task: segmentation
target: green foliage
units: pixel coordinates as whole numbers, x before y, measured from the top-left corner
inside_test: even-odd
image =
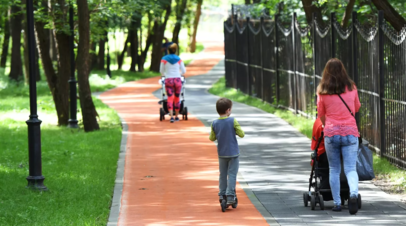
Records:
[[[41,123],[42,172],[46,179],[44,183],[48,188],[49,192],[34,192],[26,188],[28,172],[28,155],[27,126],[25,122],[28,118],[29,113],[29,87],[25,83],[11,83],[3,73],[4,69],[0,69],[0,137],[1,156],[0,161],[0,176],[2,180],[0,206],[0,219],[1,225],[106,225],[112,197],[121,138],[121,125],[118,115],[99,100],[94,98],[94,102],[101,120],[99,121],[100,131],[86,133],[81,129],[71,129],[56,126],[57,122],[53,100],[46,82],[42,81],[37,83],[38,105],[38,113]],[[91,76],[90,82],[92,91],[103,91],[114,87],[125,82],[158,75],[154,73],[136,73],[113,71],[113,79],[104,76],[105,71],[94,71]],[[78,112],[78,119],[81,123],[81,114]]]

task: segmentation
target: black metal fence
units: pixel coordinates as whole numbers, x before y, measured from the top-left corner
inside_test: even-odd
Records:
[[[245,93],[263,100],[273,105],[290,110],[305,117],[316,118],[316,89],[321,77],[326,62],[333,57],[341,59],[351,77],[357,85],[360,101],[362,106],[357,116],[358,126],[361,134],[380,155],[385,157],[399,167],[406,168],[406,28],[398,33],[384,20],[382,11],[375,26],[366,26],[360,23],[354,11],[351,24],[347,29],[343,29],[337,21],[334,12],[324,26],[314,16],[311,24],[300,25],[294,13],[290,22],[282,21],[277,16],[271,17],[265,14],[259,19],[254,19],[233,13],[224,23],[226,86],[238,89]]]

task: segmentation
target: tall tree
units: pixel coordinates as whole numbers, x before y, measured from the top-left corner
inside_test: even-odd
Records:
[[[100,39],[98,45],[99,43],[99,49],[97,59],[97,69],[100,70],[104,70],[105,68],[105,53],[106,49],[105,48],[108,34],[108,30],[107,30],[108,25],[108,21],[107,21],[103,23],[103,24],[107,25],[107,26],[102,26],[105,30],[102,35]]]
[[[117,57],[118,69],[122,69],[123,62],[125,55],[125,54],[127,51],[129,40],[129,36],[128,34],[125,43],[124,41],[124,46],[122,51],[121,52]]]
[[[352,15],[353,7],[354,9],[355,0],[349,0],[348,4],[347,4],[345,12],[342,19],[341,26],[344,28],[346,28],[348,25],[350,19]]]
[[[152,71],[159,72],[160,63],[162,56],[162,51],[161,53],[162,46],[162,42],[167,22],[171,13],[171,6],[172,0],[168,0],[162,3],[163,8],[166,12],[164,17],[162,21],[162,16],[156,16],[154,22],[153,32],[154,34],[153,47],[151,57],[151,63],[150,70]]]
[[[0,67],[5,67],[6,65],[8,53],[10,38],[10,22],[9,18],[10,14],[10,10],[7,10],[5,14],[4,27],[4,36],[3,40],[1,57],[0,62]]]
[[[138,47],[139,40],[138,39],[138,29],[140,26],[141,19],[139,15],[135,14],[131,17],[130,27],[129,25],[128,32],[128,40],[130,44],[130,52],[131,58],[130,71],[136,71],[136,66],[139,58]]]
[[[402,17],[393,7],[389,2],[388,0],[371,0],[375,6],[378,10],[383,10],[385,19],[398,31],[403,30],[401,29],[405,26],[406,22],[405,18]]]
[[[173,32],[172,42],[177,43],[179,43],[179,35],[181,28],[183,17],[184,16],[187,4],[187,0],[176,0],[176,22],[174,27]]]
[[[9,77],[10,79],[15,81],[19,81],[23,80],[23,75],[21,53],[21,43],[22,17],[22,11],[20,6],[14,3],[11,7],[11,17],[10,24],[11,28],[12,46],[11,65]]]
[[[195,15],[195,18],[193,24],[193,32],[191,37],[190,46],[190,52],[194,53],[196,50],[196,39],[198,28],[199,23],[201,14],[201,9],[203,1],[204,0],[198,0],[197,3]]]
[[[67,125],[69,118],[69,86],[68,82],[70,75],[70,65],[69,36],[63,28],[67,24],[67,13],[68,9],[66,4],[60,4],[57,6],[52,6],[49,8],[47,0],[42,0],[40,12],[46,17],[50,16],[49,13],[56,12],[57,18],[51,21],[57,21],[51,25],[59,28],[55,35],[55,36],[49,34],[54,32],[52,29],[47,29],[47,21],[38,19],[35,22],[42,65],[54,102],[58,119],[58,125]],[[54,36],[58,42],[57,47],[57,59],[59,59],[55,69],[51,53],[52,42],[51,40]],[[59,0],[63,3],[64,3],[64,0]]]
[[[93,101],[91,93],[89,81],[90,65],[91,64],[89,51],[90,49],[90,18],[88,5],[87,1],[77,0],[78,16],[79,41],[78,48],[77,58],[76,62],[78,75],[79,88],[80,102],[83,121],[84,129],[87,132],[97,130],[99,130],[99,125],[96,119],[96,110]]]

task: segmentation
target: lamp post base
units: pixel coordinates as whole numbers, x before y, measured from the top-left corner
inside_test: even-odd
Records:
[[[69,118],[67,127],[70,128],[79,128],[78,124],[78,120],[74,119],[70,119]]]
[[[29,176],[26,178],[28,182],[27,188],[34,190],[43,191],[48,191],[48,189],[43,183],[43,182],[45,179],[45,177],[41,176]]]

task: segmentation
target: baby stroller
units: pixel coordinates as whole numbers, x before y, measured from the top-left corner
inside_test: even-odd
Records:
[[[162,105],[160,109],[159,108],[160,121],[165,120],[165,115],[169,113],[169,111],[167,105],[167,96],[165,88],[165,78],[163,75],[159,81],[159,85],[160,83],[162,87],[161,92],[162,100],[159,101],[158,104]],[[179,114],[182,114],[182,119],[184,120],[188,120],[188,111],[187,106],[186,108],[184,104],[185,100],[185,85],[186,81],[184,76],[181,77],[182,85],[180,96],[180,107]]]
[[[324,150],[324,141],[323,143],[324,136],[322,126],[320,119],[317,119],[314,125],[313,130],[312,149],[315,149],[311,155],[311,163],[312,167],[309,180],[308,192],[304,192],[303,195],[304,206],[307,207],[310,201],[311,210],[314,210],[316,205],[319,204],[321,210],[324,210],[324,201],[329,201],[333,199],[329,182],[329,168],[328,159],[326,154]],[[344,171],[344,167],[341,167],[340,182],[340,189],[341,205],[345,205],[345,201],[349,199],[349,188],[347,180]],[[358,194],[358,209],[361,209],[361,205],[362,203],[360,194]]]

